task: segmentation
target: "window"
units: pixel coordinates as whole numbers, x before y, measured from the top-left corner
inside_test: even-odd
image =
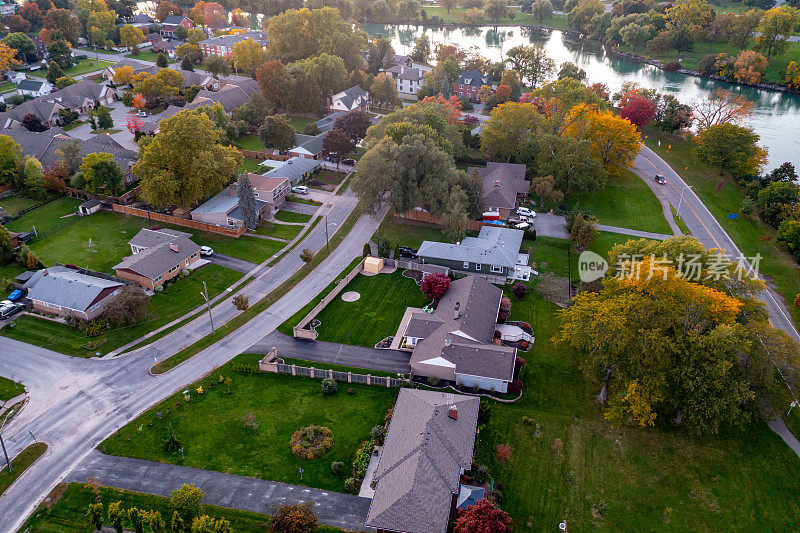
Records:
[[[469,263],[468,261],[464,261],[463,263],[463,267],[464,269],[468,269],[469,267]]]
[[[476,263],[476,270],[479,271],[481,270],[481,265],[480,263]]]
[[[491,268],[491,272],[494,273],[501,273],[503,272],[503,268],[502,266],[498,266],[492,265]]]

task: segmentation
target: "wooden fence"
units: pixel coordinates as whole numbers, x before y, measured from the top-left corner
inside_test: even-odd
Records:
[[[275,154],[265,151],[259,151],[241,150],[243,155],[248,158],[260,160],[269,160],[284,161],[288,160],[292,156],[285,155]]]
[[[398,217],[405,220],[412,220],[429,224],[439,227],[444,227],[444,225],[440,219],[428,213],[430,212],[411,209],[400,215]],[[469,230],[478,230],[485,225],[492,225],[481,221],[469,220],[468,219],[466,229]]]
[[[69,187],[66,188],[66,192],[69,196],[86,199],[95,199],[106,202],[125,204],[131,203],[141,192],[141,186],[136,186],[136,187],[125,193],[119,196],[111,196],[103,194],[95,194],[82,190]]]
[[[134,207],[117,204],[112,204],[113,211],[125,214],[125,215],[141,217],[153,221],[176,225],[195,229],[237,238],[245,233],[245,226],[241,225],[235,228],[224,227],[192,220],[140,209]]]

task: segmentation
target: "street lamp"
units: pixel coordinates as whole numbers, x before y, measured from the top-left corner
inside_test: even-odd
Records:
[[[213,321],[213,317],[211,312],[210,303],[208,296],[207,286],[205,281],[203,281],[204,290],[200,292],[206,301],[212,333],[214,330]]]
[[[681,192],[679,200],[679,204],[676,211],[676,215],[680,217],[680,211],[684,194],[687,189],[692,189],[690,188],[694,187],[687,184],[685,184],[685,185]]]

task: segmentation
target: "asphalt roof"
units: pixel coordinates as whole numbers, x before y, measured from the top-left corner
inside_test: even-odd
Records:
[[[60,103],[66,107],[73,108],[82,107],[86,100],[96,101],[101,98],[108,89],[105,85],[96,83],[90,80],[84,79],[53,93],[48,97]]]
[[[198,43],[213,46],[218,46],[231,48],[238,43],[248,39],[252,39],[257,42],[266,43],[267,37],[266,33],[258,31],[248,31],[231,35],[223,35],[203,40]]]
[[[199,214],[228,213],[238,206],[238,196],[232,195],[226,189],[211,198],[199,206],[190,212],[193,214]]]
[[[182,262],[199,252],[200,246],[187,237],[181,236],[148,248],[140,252],[124,258],[120,263],[114,266],[115,270],[127,269],[154,280]]]
[[[37,300],[80,311],[84,311],[91,307],[104,290],[122,286],[122,283],[80,273],[73,269],[57,266],[37,271],[24,285],[28,290],[28,297],[33,300]]]
[[[39,91],[46,82],[45,80],[23,79],[17,86],[17,90],[34,91]]]
[[[218,91],[209,91],[204,89],[199,91],[191,104],[195,104],[205,100],[213,102],[219,102],[228,114],[237,108],[242,106],[250,100],[250,96],[242,88],[228,86],[228,88]]]
[[[414,533],[438,533],[447,531],[452,495],[458,493],[461,470],[468,470],[472,465],[479,403],[479,398],[462,395],[404,388],[400,390],[393,412],[388,432],[374,477],[377,484],[366,522],[369,527]],[[451,407],[455,407],[457,414],[455,420],[448,415]]]
[[[477,170],[483,179],[484,199],[485,205],[495,207],[511,209],[516,208],[517,194],[527,194],[530,184],[525,178],[526,166],[521,164],[490,162],[486,167],[472,167],[467,170],[470,174]]]
[[[127,243],[134,246],[148,248],[166,242],[170,242],[178,238],[188,238],[193,236],[189,233],[171,229],[164,229],[154,230],[143,228]]]
[[[318,160],[299,157],[293,157],[286,161],[284,165],[273,169],[262,174],[267,177],[284,178],[292,181],[310,171],[314,170],[320,166],[320,161]]]
[[[488,77],[483,75],[480,71],[474,69],[469,71],[461,73],[454,83],[456,84],[470,86],[479,87],[483,85],[492,86],[491,80]]]
[[[339,117],[346,115],[348,111],[341,110],[333,113],[317,121],[316,124],[321,132],[326,132],[332,129],[335,122]]]
[[[187,17],[183,15],[170,14],[163,20],[162,25],[177,25],[181,23]]]
[[[368,93],[362,89],[359,85],[356,85],[336,94],[331,97],[331,101],[340,101],[349,110],[355,109],[353,105],[358,98],[363,97],[368,98]]]
[[[314,136],[301,134],[296,134],[296,146],[288,151],[297,151],[301,148],[310,154],[315,155],[321,153],[323,149],[323,141],[328,132],[322,132],[319,134]]]
[[[524,234],[523,230],[491,226],[483,226],[480,231],[478,237],[467,237],[459,244],[453,244],[434,241],[424,241],[420,247],[418,253],[419,258],[431,258],[463,262],[469,262],[481,264],[487,264],[512,268],[516,265],[517,258]]]

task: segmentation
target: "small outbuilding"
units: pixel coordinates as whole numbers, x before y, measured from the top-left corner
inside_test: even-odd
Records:
[[[81,204],[78,208],[78,214],[82,216],[87,216],[99,211],[101,207],[101,203],[98,199],[92,198]]]
[[[380,273],[384,266],[384,261],[382,258],[378,258],[370,256],[365,258],[364,263],[363,269],[365,273],[376,274]]]

